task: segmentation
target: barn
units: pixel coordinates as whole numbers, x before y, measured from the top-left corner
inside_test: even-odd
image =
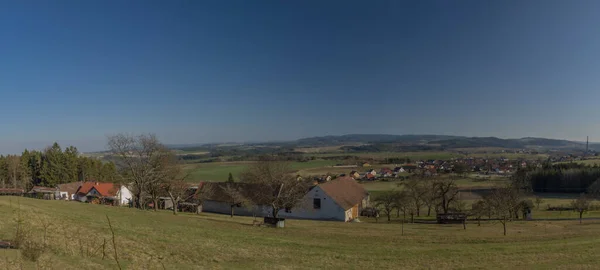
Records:
[[[357,218],[362,209],[368,206],[369,202],[369,193],[358,183],[352,177],[341,177],[331,181],[316,185],[310,188],[299,204],[294,208],[280,211],[279,217],[283,218],[300,219],[320,220],[343,221],[347,222]],[[204,185],[211,185],[214,192],[204,201],[202,209],[206,212],[229,214],[231,210],[227,195],[223,193],[221,187],[227,183],[204,183]],[[271,214],[270,206],[247,204],[234,207],[234,213],[238,215],[267,217]],[[261,191],[260,187],[244,183],[235,183],[234,186],[238,188],[245,197],[251,197]]]

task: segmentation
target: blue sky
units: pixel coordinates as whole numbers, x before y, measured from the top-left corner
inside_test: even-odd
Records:
[[[5,116],[0,127],[0,152],[17,152],[24,148],[40,148],[54,141],[77,146],[84,151],[105,149],[106,135],[122,132],[134,133],[155,132],[165,143],[284,140],[312,136],[359,133],[420,134],[513,137],[532,136],[581,140],[588,134],[592,140],[600,140],[600,15],[600,1],[224,1],[45,1],[25,0],[0,3],[0,111]]]

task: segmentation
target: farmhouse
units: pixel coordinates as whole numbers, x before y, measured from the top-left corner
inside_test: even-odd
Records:
[[[111,202],[115,204],[120,205],[128,204],[132,198],[132,194],[128,188],[122,185],[111,183],[89,182],[85,182],[79,187],[75,193],[74,199],[83,202]]]
[[[279,214],[283,217],[290,218],[319,220],[348,221],[358,218],[361,210],[369,206],[369,193],[351,177],[341,177],[329,182],[313,187],[304,197],[299,207],[291,209],[291,211]]]
[[[344,221],[350,221],[358,217],[363,208],[369,206],[369,193],[351,177],[347,176],[337,178],[328,182],[311,187],[298,205],[294,208],[280,211],[279,216],[283,218],[321,220]],[[224,214],[230,214],[232,202],[229,197],[224,191],[225,183],[204,183],[205,187],[212,189],[211,195],[203,202],[203,211]],[[254,205],[249,202],[244,205],[234,205],[234,213],[237,215],[254,216],[269,216],[271,211],[270,206],[264,205]],[[244,183],[234,183],[234,185],[243,196],[250,199],[261,192],[261,186]]]
[[[350,172],[349,176],[355,179],[359,179],[360,178],[360,174],[356,171],[354,171],[354,170]]]
[[[52,188],[39,186],[34,186],[26,195],[34,198],[38,198],[42,199],[51,200],[55,199],[56,188]]]
[[[75,195],[80,186],[82,186],[83,182],[72,182],[74,183],[59,184],[57,187],[56,195],[56,199],[63,200],[73,200],[75,199]]]

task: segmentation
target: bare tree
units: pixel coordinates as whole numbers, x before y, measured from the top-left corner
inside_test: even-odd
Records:
[[[391,221],[391,216],[394,209],[396,208],[398,200],[398,193],[399,192],[391,190],[393,191],[386,191],[377,196],[374,200],[375,206],[386,214],[388,222]]]
[[[477,219],[478,225],[479,226],[481,226],[481,222],[480,222],[482,217],[489,213],[489,204],[484,200],[479,200],[472,204],[471,211],[471,215],[473,216]]]
[[[164,187],[164,183],[161,181],[152,181],[148,183],[147,182],[145,189],[145,193],[149,196],[153,203],[154,212],[155,210],[156,212],[159,208],[159,198],[163,196],[164,195],[166,195]]]
[[[246,204],[247,200],[244,195],[242,190],[242,186],[238,184],[236,184],[232,182],[229,182],[224,185],[219,186],[225,195],[230,205],[230,217],[234,217],[234,208],[237,207],[241,207]]]
[[[185,181],[188,175],[184,175],[181,169],[181,167],[176,156],[171,151],[159,157],[157,169],[158,182],[163,184],[164,190],[173,204],[172,210],[174,215],[176,215],[178,211],[179,203],[188,199],[194,195],[194,194],[190,192],[191,189],[190,184]]]
[[[271,207],[271,213],[273,218],[277,218],[280,210],[285,209],[290,209],[298,205],[308,190],[310,186],[308,182],[297,178],[293,175],[287,163],[271,160],[267,158],[263,158],[262,160],[249,166],[247,170],[241,174],[241,178],[242,182],[260,186],[261,192],[252,196],[251,201],[257,205],[266,205]]]
[[[427,192],[428,194],[429,190],[426,185],[425,180],[412,179],[405,182],[404,185],[406,191],[406,195],[409,197],[414,207],[415,212],[418,217],[420,216],[420,210],[425,203]]]
[[[423,200],[424,204],[427,208],[427,217],[431,216],[431,210],[436,207],[437,201],[435,190],[436,186],[434,185],[435,181],[427,181],[426,186],[425,192],[423,195]]]
[[[506,235],[506,230],[507,222],[511,220],[520,202],[520,195],[519,190],[511,185],[506,185],[494,189],[489,195],[485,198],[491,209],[492,215],[496,217],[503,226],[504,235]]]
[[[213,185],[210,184],[212,183],[206,183],[202,182],[204,183],[200,183],[196,191],[191,198],[197,205],[196,213],[198,214],[202,212],[202,209],[204,201],[211,197],[215,193],[215,189]]]
[[[451,204],[458,200],[459,190],[453,179],[448,178],[446,179],[438,179],[434,180],[433,187],[433,195],[436,199],[440,206],[444,214],[448,214]]]
[[[108,147],[112,155],[117,158],[116,162],[120,167],[124,182],[129,185],[133,193],[134,207],[144,208],[144,195],[148,186],[161,181],[161,162],[164,156],[170,155],[170,151],[160,143],[154,134],[134,136],[123,134],[117,134],[108,138]]]
[[[189,183],[185,182],[183,179],[171,178],[166,181],[165,186],[165,190],[171,200],[173,204],[172,210],[174,215],[176,215],[178,211],[179,203],[185,200],[189,196],[194,195],[189,193],[190,187]]]
[[[591,203],[591,199],[590,201],[589,197],[582,193],[579,197],[571,202],[571,205],[574,209],[576,211],[579,213],[579,217],[580,225],[582,222],[582,217],[583,213],[589,210]]]
[[[545,201],[540,197],[536,197],[535,202],[537,206],[538,211],[540,208],[540,204],[541,204]]]

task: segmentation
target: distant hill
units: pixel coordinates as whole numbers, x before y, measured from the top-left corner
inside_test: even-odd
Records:
[[[434,135],[397,135],[375,134],[348,134],[350,135],[333,136],[313,137],[300,139],[292,142],[299,146],[315,146],[338,145],[357,143],[371,144],[376,143],[400,143],[413,144],[426,143],[431,141],[455,139],[456,138],[463,138],[458,136]]]
[[[472,137],[468,138],[464,137],[465,138],[458,138],[446,140],[434,141],[430,142],[430,144],[437,144],[445,148],[461,148],[484,147],[520,148],[571,148],[582,149],[586,146],[582,143],[563,140],[540,138],[532,138],[530,137],[518,139],[502,139],[494,137]]]
[[[528,148],[546,150],[554,149],[561,150],[585,150],[585,143],[565,140],[529,137],[517,139],[503,139],[495,137],[474,137],[439,135],[400,135],[378,134],[347,134],[349,135],[310,137],[292,141],[278,142],[248,143],[236,143],[169,145],[173,149],[178,149],[186,151],[212,151],[216,149],[241,149],[245,150],[252,149],[277,149],[281,148],[288,149],[303,147],[348,146],[346,151],[386,151],[401,151],[447,149],[464,148],[491,147],[519,149],[524,149]],[[600,143],[590,143],[590,150],[600,151]]]

